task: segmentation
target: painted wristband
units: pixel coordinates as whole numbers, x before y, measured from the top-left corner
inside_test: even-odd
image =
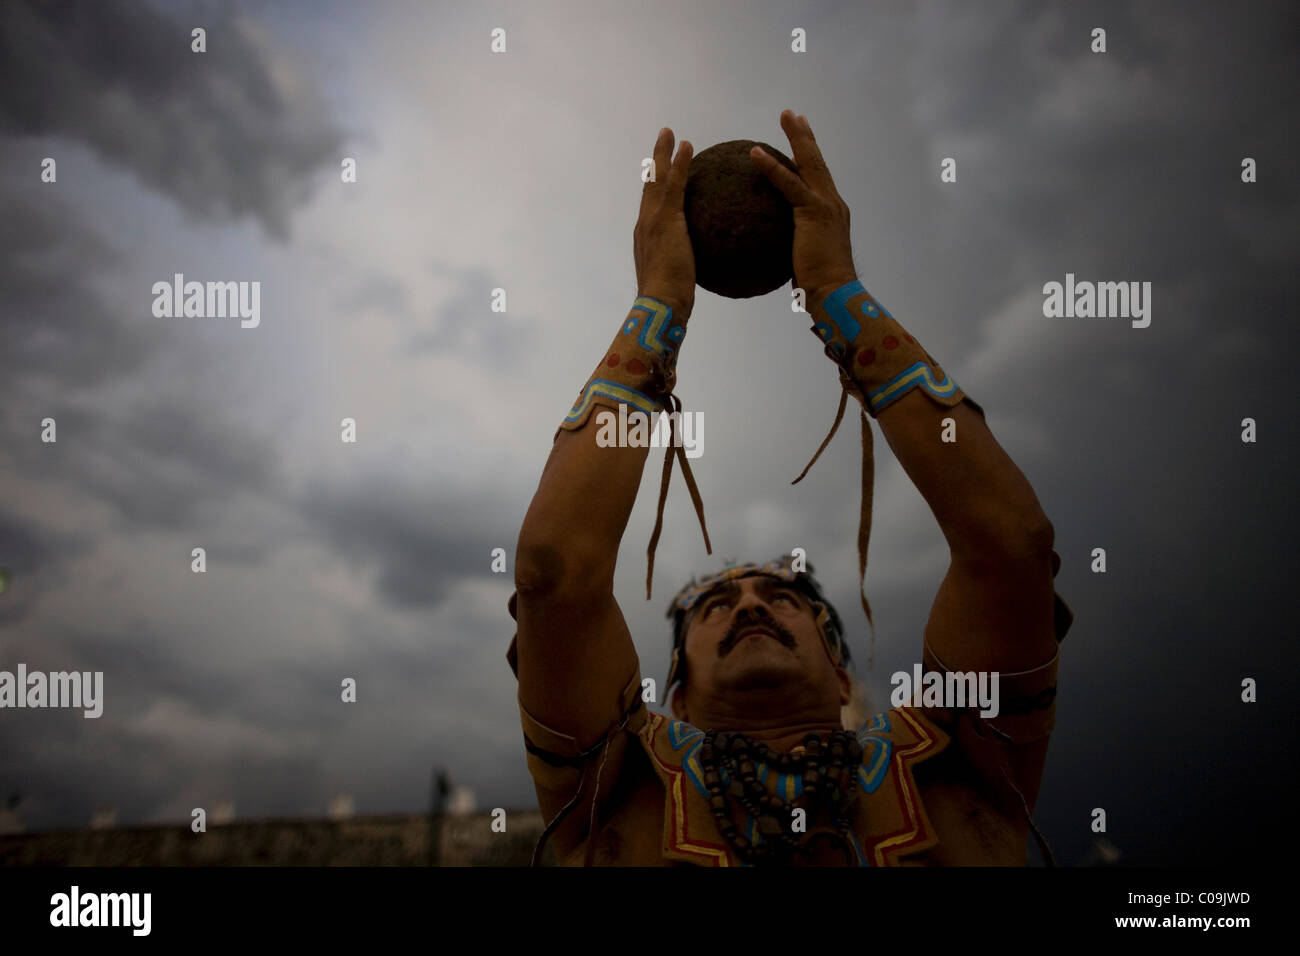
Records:
[[[621,404],[650,416],[668,409],[669,396],[675,387],[677,353],[686,331],[686,319],[666,302],[645,295],[636,299],[607,354],[578,395],[577,399],[559,427],[566,430],[576,430],[584,425],[596,404],[616,409]]]
[[[950,407],[966,401],[983,414],[979,406],[974,403],[888,311],[869,294],[858,280],[854,280],[837,288],[816,305],[812,330],[825,344],[825,352],[857,387],[864,400],[864,409],[873,417],[912,389],[919,388],[938,404]]]
[[[669,302],[641,295],[635,301],[606,355],[579,394],[569,413],[556,430],[553,443],[562,430],[574,431],[583,427],[598,404],[617,410],[622,404],[653,419],[662,411],[681,413],[681,402],[675,395],[677,354],[685,334],[688,313],[674,309]],[[702,529],[707,553],[712,553],[699,492],[683,448],[675,439],[675,416],[669,415],[669,432],[655,524],[647,554],[647,600],[651,597],[654,557],[662,527],[663,513],[674,457],[678,458]]]

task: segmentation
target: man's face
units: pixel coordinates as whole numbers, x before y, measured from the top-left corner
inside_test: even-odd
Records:
[[[779,689],[793,698],[825,702],[829,709],[848,702],[848,675],[832,663],[816,624],[814,610],[803,594],[782,580],[766,575],[756,575],[725,582],[706,594],[696,606],[685,637],[686,676],[685,713],[701,712],[709,701],[724,702],[728,711],[742,706],[747,692]]]

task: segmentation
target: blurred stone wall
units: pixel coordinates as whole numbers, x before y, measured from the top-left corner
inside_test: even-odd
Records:
[[[338,866],[527,866],[543,825],[539,812],[518,810],[506,813],[506,833],[492,832],[490,813],[443,817],[439,822],[436,852],[431,839],[433,831],[428,814],[400,814],[344,819],[288,818],[209,825],[206,833],[192,833],[188,823],[165,826],[51,831],[0,836],[0,866]],[[544,862],[552,865],[553,856],[548,847]]]

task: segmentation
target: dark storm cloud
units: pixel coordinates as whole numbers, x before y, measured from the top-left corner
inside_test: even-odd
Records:
[[[850,206],[864,280],[989,412],[993,431],[1029,478],[1055,527],[1063,566],[1056,583],[1077,617],[1063,648],[1058,719],[1036,817],[1065,864],[1083,858],[1093,807],[1108,809],[1111,839],[1132,861],[1204,863],[1269,852],[1266,813],[1227,826],[1242,805],[1283,804],[1269,789],[1294,747],[1295,653],[1290,639],[1295,426],[1285,394],[1296,291],[1295,7],[1261,4],[1238,16],[1207,5],[948,4],[920,6],[909,38],[882,34],[878,9],[843,4],[810,37],[841,76],[806,107]],[[505,647],[514,626],[504,610],[512,576],[488,574],[491,548],[512,549],[556,422],[501,449],[468,432],[444,449],[481,480],[490,459],[533,479],[467,487],[417,480],[405,460],[380,461],[364,479],[325,471],[296,493],[290,475],[316,475],[310,449],[285,449],[197,384],[192,341],[172,325],[134,321],[101,292],[105,282],[158,278],[120,236],[128,228],[5,177],[0,186],[10,227],[0,238],[4,344],[0,344],[0,564],[17,572],[0,605],[4,659],[105,670],[110,706],[101,722],[31,712],[0,722],[0,796],[21,788],[28,826],[84,825],[95,803],[115,803],[125,824],[233,797],[240,815],[320,813],[335,789],[351,790],[362,813],[424,806],[432,762],[444,763],[489,806],[533,804]],[[0,4],[0,131],[28,150],[38,135],[72,137],[197,214],[285,225],[291,185],[338,161],[319,107],[284,92],[282,62],[229,14],[205,15],[210,53],[189,53],[189,24],[144,4]],[[707,558],[680,474],[673,476],[651,603],[644,600],[645,551],[663,454],[651,454],[619,570],[618,592],[649,676],[662,677],[669,647],[662,605],[689,574],[806,545],[847,624],[860,663],[867,647],[854,555],[860,461],[853,412],[793,500],[764,491],[796,476],[831,423],[839,388],[823,365],[817,384],[753,393],[751,371],[772,356],[760,315],[728,365],[690,370],[719,396],[699,477],[716,553]],[[395,361],[362,370],[382,403],[405,388],[401,351],[521,401],[562,366],[577,375],[559,396],[567,404],[614,331],[594,315],[538,316],[499,248],[464,246],[429,266],[439,294],[422,299],[429,275],[337,273],[353,296],[330,319],[344,325],[374,311],[396,320]],[[943,539],[876,429],[877,521],[865,587],[881,630],[872,684],[883,710],[891,670],[911,667],[947,556]],[[1072,270],[1080,278],[1153,281],[1154,324],[1042,318],[1038,288]],[[677,8],[709,54],[697,66],[716,113],[777,77],[729,32],[726,19]],[[386,76],[332,20],[327,28],[365,106],[436,139],[439,122],[387,99]],[[67,490],[47,507],[107,502],[116,521],[81,538],[7,489],[9,476]],[[71,613],[87,592],[64,587],[58,614],[41,597],[101,546],[110,579],[87,621]],[[468,388],[459,402],[409,413],[442,435],[483,411]],[[901,97],[863,107],[875,71],[910,77],[915,100]],[[207,546],[215,575],[196,575],[158,530]],[[448,87],[490,126],[501,103],[469,80]],[[256,380],[244,408],[274,408],[295,379]],[[268,556],[256,585],[219,574],[223,559]],[[612,95],[583,104],[591,133],[628,106]],[[558,144],[546,118],[510,134],[544,151]],[[903,250],[876,285],[869,243]],[[32,422],[56,416],[61,444],[42,447]],[[1236,434],[1244,414],[1259,418],[1261,443],[1243,446]],[[274,9],[285,30],[316,15],[305,5]],[[358,677],[360,706],[339,705],[340,675]],[[321,239],[347,249],[348,215],[338,215]],[[487,164],[466,186],[488,193],[504,179]],[[1241,676],[1261,678],[1260,704],[1239,703]],[[959,183],[937,185],[937,160],[959,159]],[[776,436],[797,447],[778,469],[765,449]],[[1090,54],[1088,32],[1107,27],[1111,53]],[[755,31],[784,40],[790,24],[756,18]],[[1261,161],[1257,185],[1238,180],[1243,155]],[[576,242],[572,251],[612,270],[602,249]],[[510,313],[490,312],[493,287],[508,289]],[[1107,575],[1087,569],[1095,546],[1109,551]],[[408,35],[410,10],[376,18]],[[344,567],[357,571],[340,596],[326,593]],[[198,233],[218,251],[235,232]],[[151,397],[128,402],[118,380]],[[541,58],[533,83],[554,83]],[[633,37],[626,20],[608,35]]]
[[[181,463],[190,471],[175,482],[178,487],[184,485],[193,501],[201,499],[205,489],[218,497],[223,490],[256,491],[268,490],[275,475],[278,456],[275,440],[250,430],[248,422],[240,420],[205,401],[195,400],[187,405],[170,396],[166,401],[151,398],[126,409],[116,423],[122,434],[129,430],[137,455],[155,462]]]
[[[204,16],[180,21],[145,4],[117,0],[83,3],[70,2],[11,2],[0,6],[0,129],[21,136],[64,136],[86,144],[108,162],[129,169],[145,184],[169,196],[198,217],[214,219],[252,217],[277,239],[287,236],[290,211],[308,195],[310,177],[318,168],[337,167],[342,135],[334,128],[319,97],[305,78],[287,79],[288,61],[265,45],[246,20],[225,7],[210,7]],[[191,53],[191,28],[200,25],[207,29],[207,53]]]
[[[1263,661],[1295,661],[1288,637],[1263,622],[1290,619],[1285,593],[1297,567],[1285,516],[1292,512],[1294,423],[1277,415],[1275,354],[1294,354],[1294,250],[1300,246],[1300,171],[1294,151],[1297,12],[1289,5],[1259,6],[1248,16],[1223,17],[1222,7],[1207,5],[1014,5],[993,16],[987,6],[926,6],[917,19],[925,55],[914,63],[922,116],[939,156],[956,155],[960,170],[947,232],[998,251],[995,260],[940,241],[943,281],[926,312],[937,315],[961,288],[971,318],[987,314],[1017,291],[1066,278],[1152,281],[1154,318],[1148,329],[1130,329],[1126,320],[1040,318],[1000,329],[991,350],[1004,356],[972,393],[990,412],[1038,422],[1049,437],[1050,454],[1014,454],[1057,528],[1056,548],[1065,561],[1057,587],[1077,614],[1064,645],[1058,719],[1038,813],[1065,863],[1084,856],[1094,806],[1111,813],[1110,837],[1131,862],[1229,862],[1255,850],[1201,845],[1195,835],[1218,808],[1242,797],[1234,781],[1257,773],[1258,754],[1228,741],[1265,738],[1282,751],[1295,732],[1286,692],[1251,707],[1240,702],[1241,677],[1259,673]],[[1271,423],[1271,440],[1242,444],[1239,421],[1249,415]],[[1107,28],[1109,53],[1091,54],[1086,44],[1094,25]],[[1241,183],[1241,159],[1259,161],[1259,182]],[[1096,546],[1109,555],[1106,576],[1088,570]],[[977,324],[964,319],[954,325],[975,346]],[[1209,748],[1218,754],[1212,774],[1198,756]],[[960,381],[963,355],[956,349],[950,365]],[[1275,787],[1264,775],[1254,800]]]
[[[23,515],[21,502],[8,496],[0,505],[0,568],[10,573],[6,588],[0,599],[0,626],[14,626],[24,622],[44,591],[65,582],[61,580],[63,563],[72,557],[85,551],[91,545],[86,536],[57,532]]]
[[[991,305],[1011,286],[1039,283],[1086,267],[1109,279],[1126,269],[1158,283],[1189,274],[1219,280],[1244,273],[1236,256],[1260,221],[1268,235],[1295,240],[1300,199],[1290,148],[1296,110],[1294,49],[1300,18],[1284,5],[1262,5],[1247,16],[1223,17],[1220,7],[1208,4],[1080,5],[1025,3],[996,8],[984,5],[927,5],[916,16],[922,53],[910,63],[921,118],[941,155],[954,155],[960,166],[952,221],[939,239],[945,276],[941,287],[975,290],[972,312]],[[1243,156],[1266,157],[1258,184],[1247,186],[1239,181]],[[1108,30],[1108,53],[1090,53],[1089,32],[1098,25]],[[1002,253],[994,261],[968,252],[981,239]],[[1226,221],[1244,219],[1251,229],[1227,229]]]
[[[0,233],[0,288],[4,291],[5,306],[0,312],[0,386],[12,397],[36,387],[46,396],[87,389],[139,370],[156,351],[160,336],[110,309],[93,283],[121,263],[121,254],[78,209],[48,191],[38,200],[6,176],[0,189],[7,225]]]
[[[15,575],[0,605],[4,662],[104,671],[110,706],[99,722],[36,713],[0,722],[4,788],[28,795],[21,811],[30,827],[83,825],[97,803],[115,804],[123,821],[141,822],[191,797],[197,806],[230,795],[245,814],[320,812],[324,807],[326,770],[363,751],[428,699],[440,676],[455,672],[457,630],[427,654],[384,644],[384,607],[425,610],[458,578],[486,573],[491,547],[512,545],[506,533],[478,531],[493,503],[387,488],[382,502],[367,501],[368,489],[322,492],[304,503],[302,518],[321,522],[323,539],[349,558],[379,563],[381,602],[362,610],[339,608],[347,633],[370,635],[366,651],[383,659],[358,662],[348,649],[322,649],[291,628],[264,632],[265,666],[226,666],[216,645],[194,646],[192,633],[218,618],[254,636],[266,626],[246,609],[223,603],[221,564],[259,559],[286,541],[303,542],[296,502],[281,493],[280,450],[270,437],[203,387],[194,342],[171,327],[129,315],[104,287],[140,270],[139,256],[97,209],[23,183],[35,173],[2,179],[8,227],[0,238],[0,276],[5,294],[0,379],[7,413],[0,421],[0,456],[6,493],[13,479],[65,488],[77,506],[108,505],[112,526],[81,537],[58,533],[49,506],[7,494],[0,515],[0,564]],[[209,54],[190,54],[188,29],[145,6],[109,5],[7,5],[0,9],[0,135],[19,156],[30,136],[72,136],[196,213],[217,219],[251,215],[282,235],[295,188],[338,144],[313,101],[285,94],[271,72],[271,59],[227,13],[207,18]],[[140,546],[143,567],[159,568],[149,532],[177,531],[208,548],[215,588],[198,587],[188,565],[188,544],[146,581],[121,558]],[[360,674],[365,690],[388,689],[382,716],[349,721],[338,706],[339,672]],[[406,809],[422,800],[428,769],[420,762],[414,791],[395,788],[390,767],[361,795],[362,806]],[[81,626],[31,614],[44,593],[58,588],[58,600],[103,600]],[[399,278],[381,276],[359,289],[360,302],[409,315],[408,292]],[[108,581],[70,581],[70,562],[102,546]],[[136,595],[196,589],[183,614],[170,614]],[[494,344],[488,330],[447,326],[447,343]],[[58,444],[40,442],[38,423],[47,414],[58,421]],[[100,388],[129,382],[143,387],[116,395],[107,401]],[[426,723],[435,729],[452,726],[445,714]],[[113,580],[130,596],[114,603]],[[277,77],[288,63],[278,52]]]
[[[191,807],[205,806],[210,813],[216,801],[233,798],[237,809],[253,810],[253,816],[302,813],[304,800],[317,796],[315,811],[323,812],[320,754],[318,750],[277,744],[271,733],[259,747],[250,730],[220,714],[204,714],[207,726],[190,723],[191,710],[177,710],[173,701],[156,716],[135,719],[134,723],[87,721],[72,713],[46,714],[35,711],[12,715],[0,729],[0,744],[6,747],[3,795],[15,793],[24,797],[20,810],[29,830],[85,826],[97,805],[114,805],[122,824],[137,825],[161,816],[165,822],[187,825]],[[178,720],[177,733],[169,735],[157,727],[169,714]],[[79,754],[73,773],[61,755],[70,752]],[[106,674],[105,688],[113,690]]]
[[[278,455],[274,441],[196,395],[180,392],[119,405],[70,405],[56,414],[58,443],[44,444],[27,433],[10,445],[12,473],[34,480],[56,481],[75,474],[81,497],[109,504],[121,519],[137,529],[193,528],[196,523],[211,522],[213,532],[219,534],[223,509],[235,495],[274,492]]]
[[[7,305],[0,313],[0,389],[8,413],[0,420],[1,461],[7,476],[36,481],[64,482],[73,477],[83,498],[109,503],[120,517],[140,527],[176,527],[204,519],[212,523],[207,542],[227,544],[247,558],[261,553],[259,544],[226,532],[221,510],[234,494],[267,491],[272,484],[278,459],[273,443],[205,394],[159,382],[146,398],[105,403],[95,393],[112,384],[149,380],[155,359],[191,348],[177,329],[136,315],[106,288],[122,278],[128,250],[91,211],[59,197],[52,188],[36,197],[7,177],[0,181],[0,192],[11,227],[0,234],[0,283]],[[57,443],[41,441],[42,423],[48,417],[56,422]]]
[[[468,578],[480,578],[490,566],[492,548],[501,547],[512,553],[520,514],[513,525],[502,517],[499,503],[490,496],[440,490],[436,486],[414,487],[393,476],[381,476],[362,484],[345,487],[314,487],[302,500],[303,516],[314,522],[332,546],[358,565],[373,563],[380,567],[378,584],[384,598],[401,608],[430,607],[439,603],[454,582]]]

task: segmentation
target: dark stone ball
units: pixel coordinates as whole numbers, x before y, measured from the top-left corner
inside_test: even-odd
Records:
[[[732,298],[747,298],[771,292],[792,280],[793,206],[753,164],[748,151],[757,144],[789,169],[798,172],[792,160],[770,145],[748,140],[721,142],[693,156],[684,195],[684,210],[695,259],[698,285],[715,294]]]

